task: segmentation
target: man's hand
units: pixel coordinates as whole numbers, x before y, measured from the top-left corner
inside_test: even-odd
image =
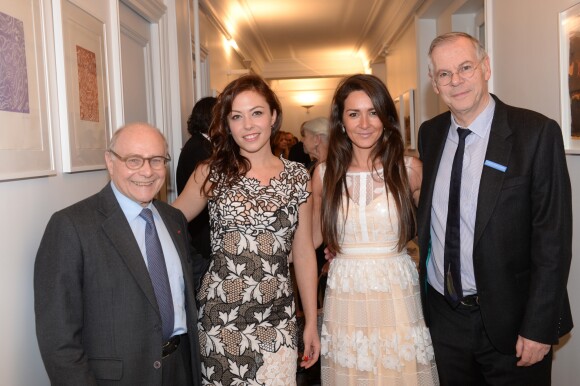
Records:
[[[530,366],[536,363],[541,361],[549,351],[552,345],[536,342],[528,339],[518,335],[518,339],[516,343],[516,356],[520,359],[517,363],[517,366],[523,367]]]
[[[325,255],[325,259],[330,262],[335,258],[335,255],[333,251],[332,251],[327,247],[325,247],[324,251]]]

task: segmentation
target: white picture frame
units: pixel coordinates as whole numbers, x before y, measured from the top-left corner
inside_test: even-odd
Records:
[[[4,181],[55,175],[56,171],[55,167],[50,116],[49,54],[47,44],[50,39],[50,0],[0,0],[0,37],[3,43],[0,49],[0,123],[0,180]]]
[[[395,99],[395,103],[398,107],[399,123],[400,131],[407,151],[415,151],[417,148],[417,143],[415,123],[415,110],[414,89],[409,89]]]
[[[559,13],[559,37],[560,71],[560,94],[561,116],[561,126],[565,148],[568,154],[580,154],[580,3],[575,5]]]
[[[63,172],[70,173],[105,169],[104,153],[108,147],[111,135],[110,110],[106,56],[107,42],[105,38],[106,24],[79,6],[68,0],[61,0],[62,24],[55,34],[62,37],[60,49],[60,59],[65,69],[65,80],[59,83],[59,93],[62,98],[60,109],[61,141]]]

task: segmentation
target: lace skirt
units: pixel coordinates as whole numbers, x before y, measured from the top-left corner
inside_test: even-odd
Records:
[[[438,378],[430,335],[424,323],[421,307],[418,274],[415,266],[408,254],[395,254],[375,249],[358,249],[354,251],[346,251],[331,263],[324,303],[324,317],[321,336],[321,376],[323,385],[341,386],[346,385],[364,386],[369,385],[438,385]]]

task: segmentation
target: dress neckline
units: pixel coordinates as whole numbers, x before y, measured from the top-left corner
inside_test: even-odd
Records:
[[[244,180],[255,182],[259,187],[262,187],[267,188],[273,186],[272,182],[275,181],[283,181],[283,179],[282,174],[286,171],[288,166],[287,164],[288,160],[287,160],[282,157],[280,157],[281,162],[282,160],[283,167],[281,171],[276,175],[272,177],[268,180],[268,184],[266,185],[261,184],[259,180],[257,178],[253,177],[241,176],[241,179]]]

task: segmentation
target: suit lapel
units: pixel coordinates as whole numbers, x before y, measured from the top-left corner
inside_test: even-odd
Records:
[[[141,252],[125,216],[115,197],[111,187],[109,185],[101,191],[101,208],[99,209],[105,217],[102,226],[104,232],[108,237],[135,280],[141,288],[154,309],[159,313],[157,302],[151,280]]]
[[[483,167],[478,198],[474,236],[474,249],[481,237],[494,209],[503,184],[506,173],[484,165]],[[509,138],[511,131],[508,124],[506,106],[494,96],[496,103],[485,160],[489,160],[504,166],[508,166],[511,154],[512,144]]]

